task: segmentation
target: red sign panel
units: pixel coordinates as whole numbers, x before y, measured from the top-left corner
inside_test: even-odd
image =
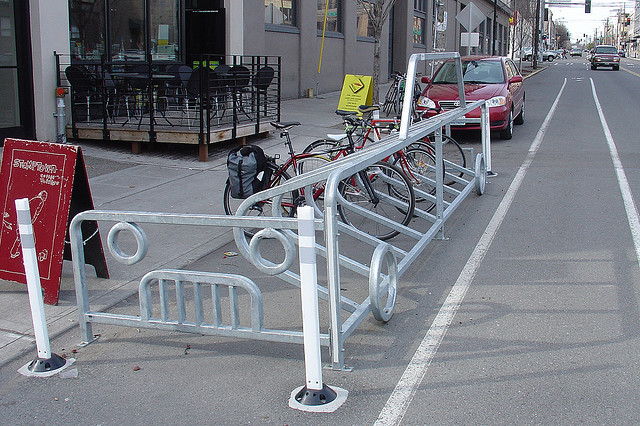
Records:
[[[2,208],[2,228],[0,232],[0,278],[19,282],[26,283],[15,206],[15,199],[28,198],[34,233],[41,284],[44,291],[44,303],[57,304],[64,251],[77,160],[82,158],[80,147],[23,140],[5,139],[0,174],[0,201]],[[85,177],[84,185],[88,186],[84,164],[80,161]]]

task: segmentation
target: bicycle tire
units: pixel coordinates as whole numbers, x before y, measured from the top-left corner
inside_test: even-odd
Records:
[[[334,159],[338,155],[340,150],[347,147],[342,143],[343,140],[336,141],[332,139],[320,139],[312,142],[303,149],[303,153],[307,154],[310,153],[315,153],[323,155],[328,155],[330,159]]]
[[[297,203],[299,203],[299,192],[295,190],[290,193],[283,196],[281,203],[282,217],[294,217],[296,212]],[[223,194],[223,206],[226,215],[234,215],[240,204],[245,200],[231,197],[231,186],[227,178]],[[273,213],[272,204],[269,199],[252,205],[247,212],[246,216],[267,217],[272,217]],[[267,166],[273,177],[267,187],[269,188],[277,186],[283,183],[290,178],[289,174],[284,170],[280,171],[280,168],[274,162],[268,162]],[[245,234],[249,236],[255,235],[261,228],[245,228]]]
[[[421,147],[415,147],[409,146],[400,154],[394,155],[392,164],[401,169],[408,178],[414,187],[414,193],[418,190],[415,196],[416,204],[420,202],[420,208],[425,211],[429,212],[435,207],[435,203],[431,198],[421,195],[421,193],[432,195],[436,193],[435,182],[435,157],[427,150]]]
[[[296,175],[301,175],[305,173],[311,172],[325,165],[331,161],[328,157],[323,154],[304,153],[296,156],[296,162],[297,170],[295,170],[293,162],[291,162],[285,171],[289,172],[292,169]],[[313,201],[320,210],[323,211],[324,205],[324,189],[327,182],[323,180],[313,184],[312,193]],[[306,187],[305,188],[300,189],[300,205],[304,200],[304,204],[310,205],[305,192]]]
[[[340,182],[339,187],[340,194],[347,202],[355,204],[379,215],[406,226],[412,220],[415,209],[415,195],[410,181],[398,167],[386,162],[379,162],[363,170],[375,195],[380,198],[375,204],[369,196],[364,185],[364,181],[360,178],[361,174],[356,174]],[[400,231],[365,216],[339,203],[338,212],[340,217],[343,222],[381,240],[387,240],[398,235]]]
[[[396,101],[398,94],[398,84],[394,80],[394,82],[385,95],[385,99],[382,110],[388,117],[391,112]]]
[[[467,163],[465,153],[463,149],[455,139],[447,135],[443,135],[443,146],[442,144],[443,152],[443,159],[447,161],[463,168],[467,168]],[[423,140],[415,142],[409,145],[409,147],[421,147],[424,149],[428,149],[435,158],[435,144],[429,137],[425,137]],[[465,172],[456,172],[454,168],[450,166],[448,168],[445,161],[444,171],[446,176],[447,173],[463,177]],[[451,179],[447,180],[445,178],[445,185],[453,185],[456,181]]]

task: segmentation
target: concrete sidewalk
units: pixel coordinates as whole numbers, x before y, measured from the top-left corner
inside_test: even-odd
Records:
[[[100,144],[79,142],[84,156],[95,209],[154,212],[224,214],[221,200],[226,174],[226,156],[231,144],[211,145],[208,162],[198,162],[196,151],[179,153],[148,152],[138,155],[131,154],[126,144]],[[98,279],[90,266],[87,275],[89,282],[91,307],[96,310],[104,310],[136,293],[140,277],[150,270],[162,268],[181,268],[231,242],[233,238],[229,229],[218,229],[211,233],[203,233],[196,229],[173,231],[168,236],[166,229],[148,232],[151,247],[154,240],[162,247],[162,242],[171,241],[171,250],[151,249],[140,266],[125,267],[114,262],[107,250],[106,239],[109,228],[100,229],[111,279]],[[0,281],[0,366],[31,351],[36,355],[28,297],[25,285],[6,281]],[[304,98],[282,101],[281,121],[298,121],[302,124],[290,131],[295,150],[300,151],[312,141],[323,137],[328,133],[339,133],[343,127],[341,118],[335,114],[340,92],[331,92],[310,99]],[[78,318],[71,262],[64,261],[59,304],[55,306],[44,306],[51,339],[77,326]],[[269,155],[279,154],[282,159],[288,154],[276,131],[267,138],[250,142],[259,144]],[[549,66],[543,62],[536,71],[529,67],[523,67],[524,76],[532,75]],[[380,91],[382,98],[388,85],[382,85]]]
[[[209,162],[198,162],[197,154],[183,151],[179,154],[152,152],[136,155],[128,153],[124,145],[118,146],[79,142],[84,155],[95,209],[158,212],[224,214],[222,206],[222,192],[226,178],[226,156],[230,145],[211,146]],[[92,309],[104,310],[137,292],[140,277],[151,269],[166,268],[180,268],[230,242],[232,238],[229,229],[219,229],[212,233],[201,233],[198,229],[181,230],[168,237],[165,231],[147,232],[152,248],[154,239],[166,248],[166,241],[171,241],[171,250],[150,250],[141,267],[125,267],[114,262],[107,250],[106,239],[109,228],[100,228],[111,279],[96,278],[92,267],[87,268]],[[0,366],[31,351],[36,355],[32,323],[26,285],[0,280]],[[312,141],[330,133],[337,133],[342,126],[340,118],[334,113],[338,103],[339,92],[320,94],[317,98],[288,100],[282,103],[282,120],[301,122],[290,132],[296,150],[301,150]],[[45,305],[45,311],[51,339],[76,326],[78,321],[71,262],[64,261],[59,304],[55,306]],[[280,154],[281,158],[287,155],[283,141],[276,132],[268,138],[251,142],[261,145],[269,155]]]

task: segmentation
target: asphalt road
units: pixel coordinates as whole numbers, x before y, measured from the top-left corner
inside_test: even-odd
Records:
[[[638,397],[640,317],[638,307],[640,288],[638,212],[633,210],[640,188],[638,143],[640,132],[640,63],[624,59],[621,71],[590,70],[584,58],[556,61],[545,70],[526,80],[526,124],[517,127],[510,141],[493,140],[493,177],[482,197],[470,196],[447,225],[447,240],[433,242],[401,280],[393,320],[383,325],[369,316],[347,342],[345,359],[352,372],[324,370],[325,383],[349,390],[348,401],[333,414],[309,414],[288,408],[288,394],[305,380],[301,346],[101,326],[94,330],[103,336],[97,343],[77,349],[78,332],[67,333],[54,344],[77,359],[79,378],[44,380],[23,377],[14,373],[26,360],[19,360],[0,369],[0,404],[5,424],[62,423],[105,424],[375,424],[537,424],[640,424]],[[275,286],[265,289],[265,306],[272,300],[280,305],[268,312],[268,321],[296,324],[297,318],[286,313],[284,307],[296,307],[297,292]],[[211,270],[219,264],[245,271],[241,257],[223,258],[230,245],[193,262],[191,269]],[[363,295],[362,282],[345,279],[345,293],[356,300]],[[454,134],[465,146],[480,150],[479,140],[475,134]],[[115,311],[131,312],[137,302],[131,299]]]

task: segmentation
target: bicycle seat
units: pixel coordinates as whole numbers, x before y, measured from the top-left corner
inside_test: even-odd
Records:
[[[347,116],[354,115],[355,113],[354,111],[350,111],[340,110],[339,109],[335,111],[337,115],[343,116]]]
[[[358,107],[358,111],[363,114],[368,113],[375,111],[380,110],[380,106],[378,105],[361,105]]]
[[[293,127],[301,124],[302,123],[295,121],[291,121],[293,122],[270,122],[270,124],[274,127],[278,129],[283,129],[287,130]]]

